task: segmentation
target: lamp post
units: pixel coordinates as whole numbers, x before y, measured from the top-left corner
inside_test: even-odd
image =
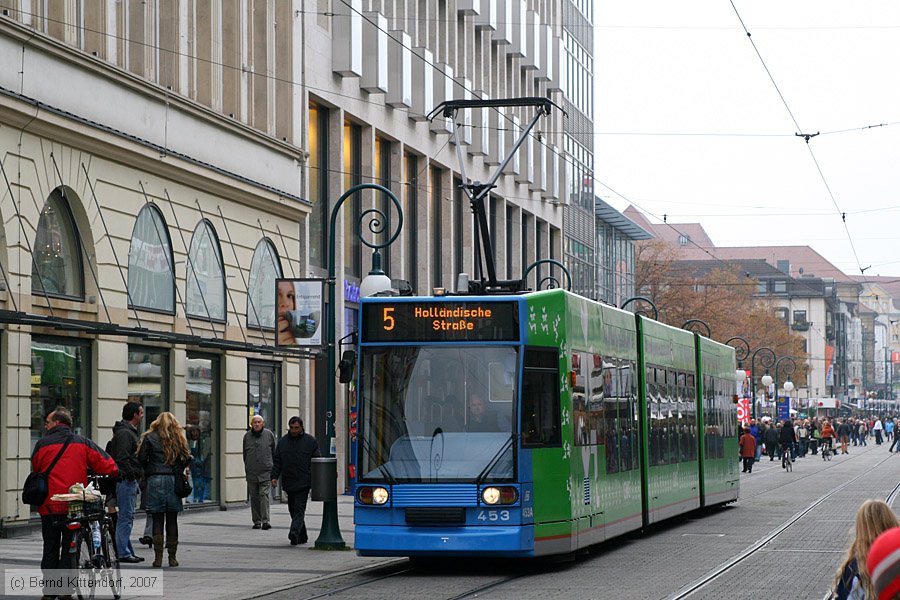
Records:
[[[328,300],[326,316],[326,355],[327,359],[326,382],[326,418],[325,437],[327,446],[323,455],[331,457],[331,441],[335,434],[336,389],[335,374],[336,369],[335,350],[336,341],[335,292],[336,283],[335,236],[337,219],[344,202],[356,193],[369,188],[386,194],[398,211],[399,217],[396,231],[382,244],[371,243],[362,236],[360,225],[368,215],[372,215],[368,227],[373,235],[383,234],[388,223],[387,215],[375,208],[368,209],[361,214],[354,232],[363,244],[374,249],[372,270],[359,287],[371,294],[383,290],[385,279],[390,290],[390,281],[381,269],[381,260],[379,249],[389,246],[398,236],[402,227],[403,216],[400,201],[390,190],[380,185],[371,183],[365,183],[351,187],[341,195],[332,209],[329,222],[328,249]],[[345,543],[340,532],[338,516],[336,495],[334,500],[323,501],[323,518],[320,534],[315,543],[317,549],[335,550],[344,549]]]
[[[706,333],[706,338],[712,338],[711,330],[710,326],[704,321],[700,319],[689,319],[682,325],[682,329],[690,331],[695,332],[698,326],[704,328]]]
[[[771,378],[768,374],[768,368],[772,367],[776,361],[775,351],[768,347],[759,347],[751,354],[751,376],[750,387],[752,398],[752,418],[757,418],[756,386],[755,371],[755,367],[757,356],[762,353],[760,358],[761,364],[766,369],[766,373],[763,378],[768,377],[768,383],[764,383],[767,394],[768,384],[771,384]]]
[[[734,336],[723,342],[727,345],[732,345],[733,341],[738,344],[735,346],[735,355],[737,362],[737,366],[735,372],[735,377],[737,396],[741,396],[743,392],[743,384],[747,377],[747,373],[743,366],[743,361],[749,356],[750,352],[749,342],[741,336]]]
[[[654,302],[650,298],[643,296],[636,296],[626,300],[621,304],[619,308],[623,309],[631,303],[636,301],[640,301],[646,303],[652,308],[653,312],[653,316],[654,320],[659,320],[659,312]],[[637,311],[632,311],[636,314],[642,314],[640,310],[635,310]]]
[[[786,365],[785,371],[786,379],[784,385],[784,390],[789,394],[794,389],[794,385],[790,380],[790,376],[796,371],[796,364],[793,358],[789,356],[784,356],[777,359],[774,366],[775,380],[774,378],[775,388],[775,402],[776,406],[773,412],[773,416],[777,418],[778,380],[779,369],[784,361]],[[788,416],[790,416],[790,412],[788,412]]]

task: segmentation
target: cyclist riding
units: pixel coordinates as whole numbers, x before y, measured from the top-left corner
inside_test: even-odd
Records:
[[[787,463],[793,462],[793,458],[791,454],[793,450],[794,444],[797,440],[797,437],[793,426],[789,420],[785,420],[783,423],[779,433],[779,442],[782,455],[782,464],[783,468],[787,468]]]
[[[835,436],[835,431],[830,421],[827,418],[822,425],[821,429],[820,438],[822,446],[822,451],[823,459],[828,458],[833,451],[833,440]]]

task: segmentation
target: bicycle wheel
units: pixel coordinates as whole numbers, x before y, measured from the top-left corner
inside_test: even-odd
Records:
[[[104,590],[108,590],[113,596],[117,600],[121,598],[123,586],[119,559],[118,559],[114,536],[111,531],[109,521],[102,524],[102,534],[101,546],[104,559],[104,566],[101,574],[101,578],[104,583]]]
[[[83,528],[75,533],[76,550],[76,593],[79,600],[94,599],[96,591],[96,585],[91,585],[96,582],[97,576],[97,571],[93,562],[93,555],[91,545],[90,529],[86,530]]]

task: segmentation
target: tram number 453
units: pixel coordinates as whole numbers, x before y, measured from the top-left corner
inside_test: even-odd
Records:
[[[508,510],[503,510],[499,511],[493,510],[482,510],[478,512],[477,519],[481,521],[489,521],[493,522],[500,521],[508,521],[510,518],[510,514]]]

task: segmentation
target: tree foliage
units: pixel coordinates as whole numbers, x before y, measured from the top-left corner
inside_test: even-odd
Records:
[[[659,321],[681,328],[689,319],[699,319],[708,324],[716,341],[724,342],[734,336],[741,336],[748,341],[751,351],[761,347],[770,347],[778,357],[790,356],[795,359],[797,370],[790,378],[798,388],[806,384],[808,357],[803,350],[803,337],[792,332],[787,324],[776,315],[777,300],[754,297],[760,286],[758,280],[746,276],[737,265],[732,267],[720,260],[680,262],[677,248],[658,239],[637,243],[635,251],[635,288],[638,294],[650,298],[659,310]],[[790,368],[785,361],[779,369],[778,376],[779,383],[784,381]],[[761,376],[762,366],[757,358],[757,377]],[[646,307],[637,302],[632,308],[639,310]],[[743,366],[750,370],[749,360]]]

